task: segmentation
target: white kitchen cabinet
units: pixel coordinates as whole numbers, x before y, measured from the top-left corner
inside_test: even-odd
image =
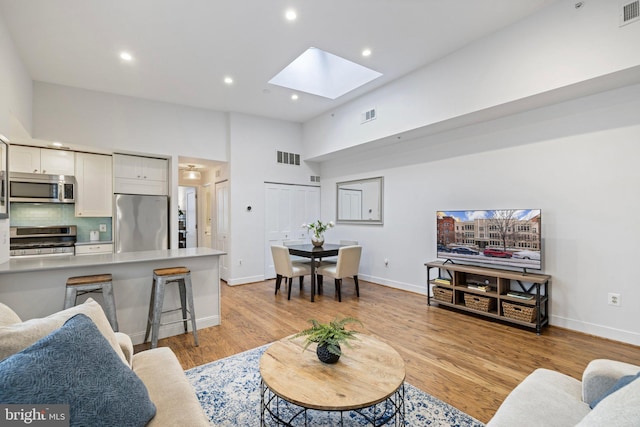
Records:
[[[10,172],[37,173],[55,175],[73,175],[75,166],[74,163],[74,153],[71,151],[50,149],[28,146],[12,145],[10,148]]]
[[[115,154],[114,159],[115,193],[158,195],[167,195],[168,188],[167,184],[168,178],[168,163],[166,159],[161,159],[127,155]]]
[[[76,190],[77,193],[75,207],[75,215],[79,217],[112,217],[112,211],[113,190],[112,179],[112,157],[108,155],[93,154],[76,152],[75,155],[75,175],[77,183]]]
[[[75,250],[75,255],[78,256],[97,254],[104,254],[113,253],[113,243],[95,243],[97,244],[76,245]]]

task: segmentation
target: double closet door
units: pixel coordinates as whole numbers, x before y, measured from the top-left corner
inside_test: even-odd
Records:
[[[265,183],[265,233],[265,280],[275,277],[275,273],[270,246],[275,245],[281,245],[288,241],[298,241],[311,242],[307,229],[302,228],[302,224],[317,221],[320,217],[320,187],[316,186],[294,185]]]

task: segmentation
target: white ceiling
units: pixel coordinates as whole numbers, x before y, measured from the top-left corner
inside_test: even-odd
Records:
[[[222,111],[230,111],[303,122],[417,69],[559,0],[174,0],[0,0],[0,11],[18,51],[33,80]],[[292,90],[268,84],[268,80],[309,47],[320,48],[383,73],[381,78],[334,100],[301,93],[297,101],[291,101]],[[131,51],[135,58],[132,63],[124,63],[118,56],[121,50]],[[288,8],[296,9],[298,19],[291,23],[283,17]],[[364,48],[370,48],[373,54],[366,58],[360,55]],[[231,86],[223,84],[225,75],[235,79]]]

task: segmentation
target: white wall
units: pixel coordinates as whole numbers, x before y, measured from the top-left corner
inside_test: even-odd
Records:
[[[636,166],[640,152],[640,84],[473,126],[372,151],[367,154],[323,163],[322,209],[324,219],[335,216],[335,182],[381,175],[385,178],[384,226],[337,226],[333,232],[335,239],[349,238],[360,241],[364,248],[361,269],[361,278],[425,294],[427,288],[425,262],[436,259],[436,210],[466,209],[541,208],[544,252],[544,272],[553,276],[551,288],[551,324],[640,345],[640,325],[637,308],[640,295],[635,268],[640,230],[635,224],[635,215],[640,209],[640,169]],[[608,292],[621,293],[621,307],[607,306]],[[384,258],[389,258],[389,267],[384,266]]]
[[[588,1],[579,9],[574,8],[575,1],[562,0],[533,15],[485,38],[479,40],[411,74],[305,123],[303,131],[305,157],[311,159],[416,129],[426,132],[434,132],[497,117],[505,112],[509,114],[582,94],[591,93],[632,81],[640,82],[640,50],[637,45],[640,35],[640,22],[619,27],[619,2],[611,0]],[[376,107],[377,119],[360,125],[360,113]]]
[[[21,60],[9,35],[3,16],[0,14],[0,57],[2,66],[0,66],[0,133],[7,137],[11,136],[12,121],[19,120],[27,130],[31,130],[32,88],[32,82]],[[0,223],[0,263],[5,262],[9,257],[8,235],[9,231],[9,219],[2,219]]]
[[[150,153],[160,155],[176,155],[222,161],[228,161],[226,114],[221,112],[129,97],[86,90],[39,82],[34,82],[33,137],[45,140],[56,140],[71,144],[80,144],[92,147],[105,147],[122,152]]]
[[[301,124],[233,113],[230,116],[230,186],[231,256],[229,260],[230,272],[229,284],[247,283],[262,280],[264,276],[265,199],[264,182],[269,182],[310,185],[310,175],[318,175],[318,166],[304,162],[299,166],[280,164],[276,163],[276,150],[300,153]],[[252,206],[251,212],[247,210],[247,206]]]

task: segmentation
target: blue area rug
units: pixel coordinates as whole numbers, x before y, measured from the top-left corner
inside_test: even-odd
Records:
[[[207,417],[216,426],[252,427],[260,425],[260,384],[259,361],[268,344],[236,355],[194,368],[185,372],[194,389]],[[483,427],[482,423],[461,411],[405,382],[406,426],[438,426]],[[331,426],[339,424],[339,415],[335,413],[327,413],[319,411],[311,411],[309,426]],[[366,424],[362,418],[351,412],[344,416],[344,425],[357,426]]]

